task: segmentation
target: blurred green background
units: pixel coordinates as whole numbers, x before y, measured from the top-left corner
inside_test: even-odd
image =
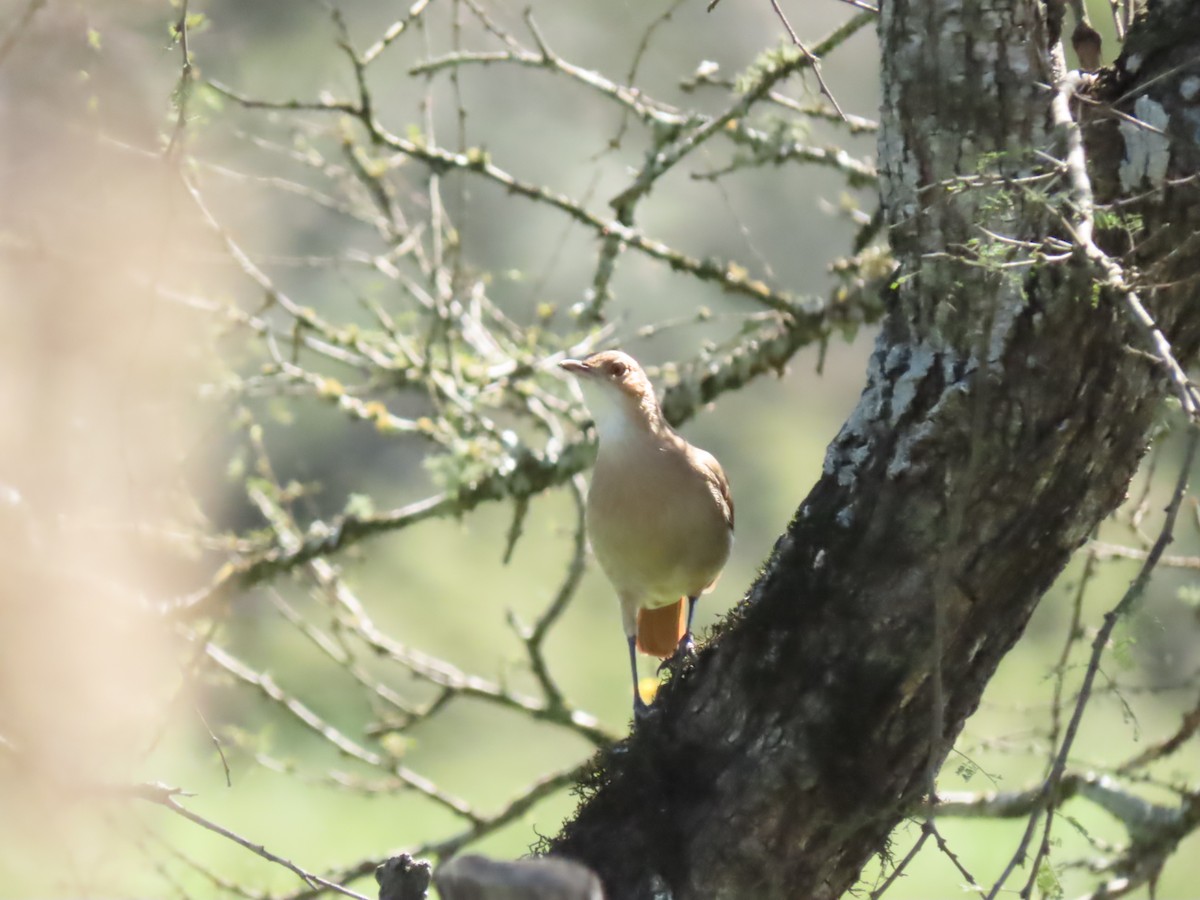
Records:
[[[170,377],[181,383],[149,416],[154,435],[174,423],[161,458],[181,461],[175,476],[119,469],[140,486],[182,480],[216,534],[262,527],[241,486],[250,461],[215,384],[258,365],[262,347],[194,310],[181,316],[108,282],[104,266],[75,280],[74,300],[47,288],[38,298],[37,333],[53,335],[96,295],[130,320],[26,358],[16,354],[35,295],[19,270],[32,239],[81,229],[80,248],[122,218],[133,194],[149,224],[127,237],[137,266],[162,266],[181,290],[257,307],[254,286],[194,230],[156,160],[174,126],[179,57],[168,28],[182,9],[164,2],[48,2],[0,64],[4,151],[0,171],[8,193],[6,335],[14,382],[58,371],[91,340],[117,348],[84,375],[128,399],[129,384]],[[159,716],[121,753],[130,731],[108,735],[103,776],[115,783],[162,781],[196,794],[183,805],[320,874],[453,834],[462,824],[427,800],[382,785],[252,691],[208,682],[183,695],[167,666],[138,680]],[[459,520],[439,519],[358,545],[335,560],[380,627],[409,647],[530,694],[536,689],[508,616],[530,623],[550,602],[569,563],[574,512],[566,490],[535,497],[510,563],[502,563],[511,505],[487,505]],[[407,70],[452,48],[458,19],[464,48],[496,47],[458,3],[434,2],[417,27],[382,54],[369,76],[378,114],[395,134],[411,129],[455,147],[462,109],[465,146],[482,147],[501,168],[602,208],[640,163],[648,141],[635,123],[615,149],[621,111],[567,79],[529,67],[475,66],[429,80]],[[218,896],[234,883],[285,896],[303,888],[294,875],[164,810],[39,784],[14,767],[0,770],[0,897]],[[305,263],[373,248],[371,231],[267,179],[311,180],[313,152],[336,158],[336,118],[242,109],[211,92],[194,94],[186,138],[215,215],[281,288],[334,323],[366,322],[357,295],[396,304],[395,288],[364,265]],[[723,461],[738,507],[737,547],[719,588],[699,606],[701,631],[739,599],[820,470],[824,451],[860,393],[873,334],[867,328],[797,354],[786,373],[724,397],[682,431]],[[846,252],[857,225],[845,211],[875,204],[826,168],[755,166],[712,181],[688,176],[728,164],[731,153],[715,144],[663,180],[638,213],[642,231],[696,256],[730,259],[798,295],[828,296],[837,284],[827,265]],[[606,0],[533,6],[540,33],[560,57],[624,83],[643,35],[657,21],[634,81],[658,100],[713,112],[730,103],[729,91],[680,88],[705,60],[733,78],[783,34],[769,4],[725,1],[708,14],[702,4]],[[1134,615],[1122,624],[1072,759],[1075,769],[1108,769],[1173,731],[1195,702],[1199,653],[1186,573],[1162,570]],[[571,330],[569,311],[591,284],[597,240],[556,213],[513,196],[467,173],[449,173],[441,189],[468,267],[486,274],[489,294],[514,320],[531,329],[549,303],[548,329]],[[352,96],[355,82],[327,7],[302,0],[192,2],[191,49],[201,76],[272,101]],[[384,510],[427,496],[435,487],[419,442],[378,432],[311,397],[261,397],[267,446],[280,481],[311,485],[302,508],[327,517],[360,494]],[[942,790],[1018,790],[1043,775],[1055,667],[1067,634],[1078,561],[1045,600],[1025,637],[1006,660],[942,774]],[[579,765],[592,750],[580,737],[482,702],[461,700],[387,747],[403,750],[403,764],[489,815],[543,775]],[[696,355],[704,342],[730,334],[761,309],[627,250],[614,278],[610,340],[652,366]],[[223,626],[224,644],[357,741],[376,718],[360,689],[275,613],[266,588],[237,597]],[[578,595],[547,641],[547,660],[567,698],[618,736],[629,726],[623,637],[610,587],[591,564]],[[867,27],[826,60],[823,73],[846,111],[874,118],[878,100],[875,34]],[[945,821],[941,830],[965,866],[985,882],[997,875],[1015,848],[1025,822]],[[170,564],[137,543],[138,582],[151,600],[174,596],[204,585],[224,556],[211,545]],[[564,789],[471,849],[511,858],[557,830],[577,801]],[[1094,842],[1124,842],[1121,827],[1093,806],[1073,800],[1054,829],[1056,864],[1099,855]],[[1124,590],[1136,564],[1105,562],[1084,602],[1083,635],[1066,667],[1067,692],[1080,678],[1088,635]],[[958,897],[963,882],[946,857],[928,848],[888,894],[896,898]],[[1135,546],[1153,531],[1179,452],[1164,438],[1140,533],[1125,509],[1101,536]],[[346,28],[361,50],[406,12],[399,3],[344,2]],[[785,5],[803,39],[815,41],[847,18],[849,8],[833,1]],[[1194,837],[1166,866],[1158,897],[1197,896],[1200,874]],[[77,401],[78,432],[157,446],[91,403]],[[38,705],[70,707],[70,696],[28,666],[5,671]],[[808,140],[872,158],[874,136],[815,123]],[[1200,754],[1194,740],[1153,771],[1161,782],[1195,783]],[[495,21],[532,47],[518,2],[487,0]],[[305,587],[283,578],[273,588],[314,621],[321,613]],[[1198,507],[1190,500],[1174,553],[1196,552]],[[432,694],[382,662],[370,669],[416,700]],[[1096,876],[1073,867],[1058,873],[1068,897],[1086,890]],[[90,772],[91,745],[78,744],[63,765]],[[898,831],[890,852],[899,859],[919,832],[916,825]],[[788,93],[815,101],[816,84],[792,79]],[[118,511],[99,502],[70,512],[116,518]],[[16,22],[27,2],[4,2],[0,21]],[[227,781],[208,729],[221,738],[232,784]],[[329,772],[349,772],[362,790],[331,783]],[[1138,789],[1167,803],[1169,793],[1149,782]],[[103,466],[91,456],[55,465]],[[410,162],[414,190],[426,172]]]

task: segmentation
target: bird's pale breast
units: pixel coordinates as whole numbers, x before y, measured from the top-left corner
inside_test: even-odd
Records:
[[[719,574],[730,552],[732,533],[720,493],[704,470],[695,466],[677,446],[635,445],[602,449],[596,466],[588,501],[587,518],[593,549],[603,569],[618,591],[636,598],[640,606],[659,606],[673,603],[683,596],[695,596],[709,587]]]

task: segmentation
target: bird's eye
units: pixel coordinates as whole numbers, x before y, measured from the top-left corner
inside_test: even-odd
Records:
[[[609,372],[612,377],[619,378],[625,374],[627,370],[626,364],[620,361],[612,361],[609,366]]]

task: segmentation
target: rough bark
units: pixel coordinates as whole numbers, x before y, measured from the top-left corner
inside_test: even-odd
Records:
[[[1039,245],[1049,236],[1070,237],[1063,223],[1075,214],[1065,179],[1038,152],[1063,159],[1066,135],[1051,117],[1054,76],[1041,6],[1029,1],[886,0],[879,23],[883,70],[882,196],[900,269],[860,403],[828,450],[823,475],[777,544],[759,581],[692,665],[664,687],[652,718],[598,761],[577,816],[553,843],[550,851],[583,861],[599,873],[611,898],[780,898],[840,896],[926,790],[930,768],[940,764],[1004,654],[1020,636],[1037,602],[1078,546],[1122,498],[1165,390],[1161,367],[1132,347],[1146,347],[1118,292],[1098,288],[1098,272],[1082,255],[1046,262],[1012,241],[982,240],[988,232]],[[1093,182],[1102,199],[1142,195],[1126,209],[1147,224],[1123,262],[1174,285],[1146,291],[1184,363],[1195,353],[1200,307],[1190,297],[1197,253],[1170,253],[1192,239],[1200,206],[1195,185],[1166,180],[1196,174],[1196,67],[1177,63],[1200,57],[1200,12],[1194,4],[1159,2],[1131,35],[1125,57],[1093,90],[1129,115],[1157,115],[1168,136],[1152,146],[1144,171],[1130,166],[1146,137],[1098,108],[1088,112],[1085,134]],[[1102,246],[1124,250],[1120,229],[1097,235]]]

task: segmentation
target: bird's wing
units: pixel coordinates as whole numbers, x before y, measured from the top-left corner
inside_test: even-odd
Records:
[[[715,457],[706,451],[693,447],[689,445],[689,454],[696,465],[704,472],[715,495],[720,503],[725,521],[732,532],[734,528],[734,505],[728,481],[721,466]]]

